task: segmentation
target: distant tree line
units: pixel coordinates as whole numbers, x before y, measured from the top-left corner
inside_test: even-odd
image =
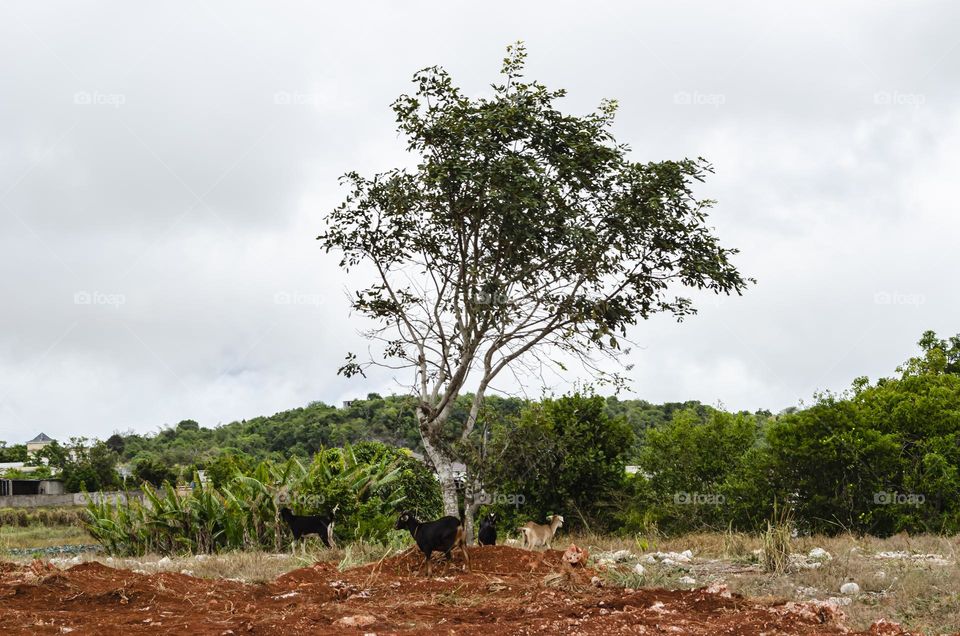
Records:
[[[780,411],[732,412],[694,402],[655,405],[644,401],[600,397],[588,391],[537,401],[490,397],[474,433],[466,442],[450,436],[486,491],[479,512],[496,509],[507,524],[562,513],[570,526],[618,534],[673,533],[703,529],[760,530],[776,505],[792,507],[799,531],[814,533],[858,532],[884,536],[901,532],[960,532],[960,336],[944,340],[927,331],[920,340],[920,354],[900,366],[893,378],[856,378],[847,392],[818,394],[811,406]],[[119,462],[133,469],[127,485],[195,482],[196,471],[204,469],[215,486],[225,485],[238,474],[253,474],[263,461],[281,463],[293,458],[309,461],[330,449],[350,444],[365,454],[365,439],[381,443],[375,448],[419,448],[413,411],[407,397],[370,395],[339,408],[321,403],[209,429],[189,419],[150,435],[116,433],[104,442],[73,439],[69,445],[51,444],[29,461],[56,468],[70,490],[104,490],[124,486],[116,469]],[[415,487],[420,501],[439,502],[438,484],[421,476]],[[25,447],[1,445],[0,456],[11,462],[26,455]],[[453,431],[471,401],[463,395],[451,417]],[[433,504],[420,512],[434,515]]]

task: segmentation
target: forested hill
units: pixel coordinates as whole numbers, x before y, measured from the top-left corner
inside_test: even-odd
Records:
[[[122,462],[130,462],[150,455],[167,466],[202,466],[225,450],[243,453],[254,459],[284,459],[292,455],[307,457],[322,448],[371,439],[422,451],[410,397],[371,395],[337,407],[316,401],[304,407],[209,428],[189,419],[165,428],[154,434],[116,433],[107,440],[108,445],[118,451]],[[714,409],[695,401],[657,405],[641,400],[621,400],[611,396],[606,403],[611,415],[625,418],[641,440],[646,429],[669,421],[677,410],[691,408],[705,415]],[[486,416],[491,422],[517,415],[525,403],[524,399],[492,397],[486,399]],[[464,419],[471,396],[462,396],[451,416],[452,424]]]

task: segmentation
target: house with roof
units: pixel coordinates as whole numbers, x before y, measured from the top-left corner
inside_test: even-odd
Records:
[[[27,441],[26,444],[27,451],[31,453],[36,452],[42,449],[55,441],[54,439],[41,432],[41,433],[31,440]]]

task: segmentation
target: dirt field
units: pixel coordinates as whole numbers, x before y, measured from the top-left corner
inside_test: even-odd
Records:
[[[345,633],[408,634],[744,634],[847,634],[842,614],[833,608],[811,604],[764,602],[745,599],[718,588],[687,591],[635,590],[594,586],[592,569],[572,569],[561,564],[561,552],[532,553],[505,546],[470,548],[472,573],[462,573],[460,562],[436,565],[433,579],[414,575],[419,556],[407,554],[341,572],[330,562],[292,571],[264,585],[196,578],[176,573],[140,574],[91,562],[61,570],[41,560],[30,565],[0,564],[0,634],[167,634],[341,634]],[[896,626],[872,626],[869,634],[901,634]]]

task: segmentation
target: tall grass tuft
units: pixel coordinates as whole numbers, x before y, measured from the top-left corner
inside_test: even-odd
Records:
[[[788,507],[778,508],[775,503],[771,519],[767,521],[767,528],[761,537],[762,541],[762,565],[765,572],[777,574],[785,573],[790,563],[791,545],[791,537],[794,523],[792,510]]]

